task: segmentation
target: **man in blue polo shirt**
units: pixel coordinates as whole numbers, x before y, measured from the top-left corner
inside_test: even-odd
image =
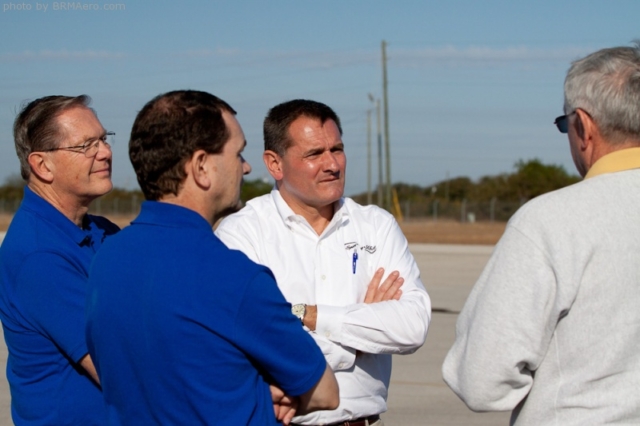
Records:
[[[50,96],[33,101],[23,108],[14,123],[14,139],[23,178],[27,182],[22,203],[9,228],[0,249],[0,316],[8,349],[7,376],[11,392],[12,420],[17,425],[97,425],[105,423],[106,416],[96,373],[85,342],[85,319],[86,283],[90,261],[105,238],[118,231],[118,227],[105,219],[87,214],[90,202],[111,190],[111,151],[107,140],[108,134],[88,105],[90,100],[87,96]]]
[[[95,259],[90,272],[87,311],[87,342],[102,384],[110,424],[166,424],[267,425],[290,421],[294,413],[336,408],[339,401],[337,383],[320,350],[293,316],[269,269],[251,262],[242,252],[229,250],[213,233],[212,226],[225,212],[238,208],[241,178],[251,170],[240,154],[247,143],[234,111],[227,103],[208,93],[193,91],[175,91],[156,97],[141,110],[134,122],[129,147],[131,161],[146,199],[140,214],[129,227],[107,241]]]

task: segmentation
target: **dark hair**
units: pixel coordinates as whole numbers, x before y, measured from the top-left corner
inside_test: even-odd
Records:
[[[323,124],[328,120],[333,120],[336,124],[342,136],[342,130],[340,121],[336,113],[329,107],[322,103],[310,100],[300,99],[296,99],[276,105],[268,113],[264,121],[263,131],[264,139],[264,149],[276,152],[278,155],[283,156],[292,143],[289,132],[289,127],[293,121],[302,116],[317,119]]]
[[[22,108],[15,120],[13,129],[15,148],[20,164],[20,172],[23,179],[27,182],[31,174],[28,158],[31,153],[59,147],[61,135],[57,119],[63,112],[78,107],[87,108],[92,99],[87,94],[74,97],[66,96],[49,96],[40,98],[28,103],[23,104]]]
[[[184,169],[184,165],[194,152],[201,149],[212,154],[221,153],[230,136],[221,112],[226,111],[235,115],[235,110],[225,102],[213,95],[202,91],[182,90],[162,94],[149,101],[138,114],[133,125],[129,145],[129,156],[144,196],[149,200],[157,200],[168,194],[178,195],[180,187],[186,176]]]

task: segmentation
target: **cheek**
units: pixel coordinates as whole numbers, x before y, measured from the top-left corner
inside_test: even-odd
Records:
[[[346,168],[347,162],[346,156],[342,156],[339,160],[340,167],[343,172]]]

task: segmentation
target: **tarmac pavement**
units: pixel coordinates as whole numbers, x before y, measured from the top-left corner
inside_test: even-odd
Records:
[[[455,322],[470,290],[486,263],[492,251],[493,246],[438,245],[432,244],[411,244],[411,250],[420,268],[423,281],[431,297],[433,310],[432,319],[426,344],[413,355],[394,356],[392,377],[389,391],[388,410],[382,417],[386,425],[420,426],[429,425],[441,426],[458,425],[508,425],[509,413],[475,413],[469,410],[446,385],[442,380],[441,367],[443,360],[455,337]],[[5,374],[0,374],[0,426],[11,425],[9,390]],[[3,371],[6,364],[7,352],[3,337],[0,342],[0,365]],[[0,243],[5,234],[0,232]]]

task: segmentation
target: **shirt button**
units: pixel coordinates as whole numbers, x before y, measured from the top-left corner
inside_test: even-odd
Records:
[[[345,367],[345,363],[341,363],[337,366],[341,369],[343,369]]]
[[[325,332],[325,337],[329,338],[331,335],[332,334],[328,331]]]
[[[321,279],[324,280],[326,280],[326,276],[325,275],[321,275]]]

